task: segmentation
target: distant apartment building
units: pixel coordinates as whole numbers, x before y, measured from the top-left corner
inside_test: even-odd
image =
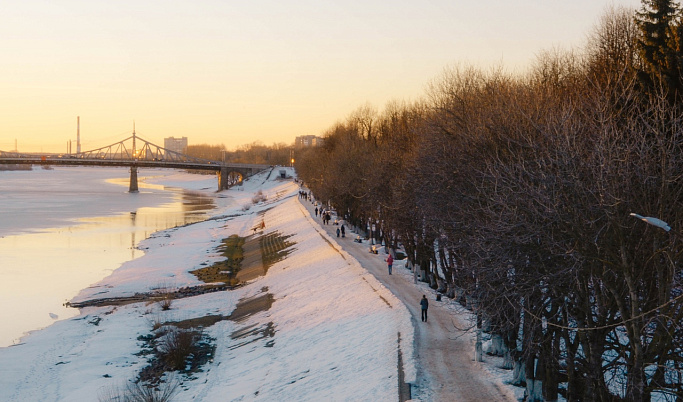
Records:
[[[320,137],[313,135],[307,135],[305,136],[299,136],[295,138],[295,147],[306,147],[321,146],[324,140]]]
[[[167,137],[169,138],[164,138],[164,148],[169,151],[172,151],[180,153],[185,153],[188,146],[188,141],[187,137],[176,138],[172,137]]]

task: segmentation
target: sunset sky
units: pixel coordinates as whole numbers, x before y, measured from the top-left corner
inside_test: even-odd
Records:
[[[380,110],[391,100],[411,101],[423,97],[426,85],[447,67],[465,63],[484,67],[503,66],[508,72],[524,71],[540,51],[556,48],[567,49],[584,45],[586,37],[609,5],[640,8],[640,0],[459,0],[336,0],[257,0],[243,1],[217,0],[177,1],[22,0],[2,2],[0,10],[0,150],[12,151],[17,140],[19,152],[66,152],[68,140],[76,140],[76,116],[80,116],[82,150],[94,149],[123,139],[132,133],[134,120],[138,136],[163,146],[163,137],[187,137],[190,144],[224,144],[229,150],[258,140],[264,144],[293,143],[295,135],[319,134],[367,102]]]

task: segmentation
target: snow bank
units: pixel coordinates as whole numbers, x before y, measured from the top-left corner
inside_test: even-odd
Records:
[[[272,306],[239,322],[224,320],[204,329],[205,333],[215,339],[216,350],[213,360],[191,378],[183,377],[181,390],[174,400],[396,400],[398,393],[398,333],[402,334],[401,344],[407,381],[414,381],[415,373],[412,351],[413,336],[408,311],[395,297],[323,232],[297,200],[298,188],[293,182],[278,180],[267,172],[251,179],[242,186],[217,194],[217,216],[207,221],[158,233],[139,245],[147,252],[144,256],[127,263],[100,282],[82,291],[74,300],[126,296],[160,286],[182,287],[200,284],[189,272],[220,259],[216,247],[222,239],[234,234],[247,237],[262,219],[265,223],[265,233],[278,232],[294,243],[288,256],[271,267],[266,275],[238,289],[175,300],[170,310],[164,312],[158,304],[138,303],[115,307],[85,307],[79,316],[56,323],[23,339],[23,343],[0,350],[0,388],[7,401],[42,400],[95,400],[95,396],[131,381],[148,362],[139,353],[143,343],[137,337],[149,335],[155,322],[172,321],[218,314],[228,316],[242,299],[269,293],[274,299]],[[162,184],[213,192],[215,178],[178,174]],[[235,334],[266,327],[272,329],[267,336]],[[266,202],[250,205],[257,190],[265,194]]]

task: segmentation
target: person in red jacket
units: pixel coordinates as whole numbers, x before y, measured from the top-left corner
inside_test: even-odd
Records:
[[[393,258],[390,253],[388,257],[386,260],[386,261],[388,265],[388,272],[390,276],[392,273]]]

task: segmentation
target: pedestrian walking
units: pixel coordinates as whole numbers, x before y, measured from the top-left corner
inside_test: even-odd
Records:
[[[420,299],[421,311],[421,318],[423,322],[427,322],[428,310],[429,303],[425,295],[424,294],[421,300]]]
[[[390,253],[388,257],[386,260],[388,267],[388,272],[390,276],[392,273],[393,258],[391,254]]]
[[[318,209],[316,206],[315,211],[315,215],[317,218],[318,214]]]
[[[341,226],[341,237],[344,238],[345,236],[345,227],[343,223]]]
[[[338,227],[336,231],[337,237],[340,237],[340,232],[341,232],[339,228]]]

